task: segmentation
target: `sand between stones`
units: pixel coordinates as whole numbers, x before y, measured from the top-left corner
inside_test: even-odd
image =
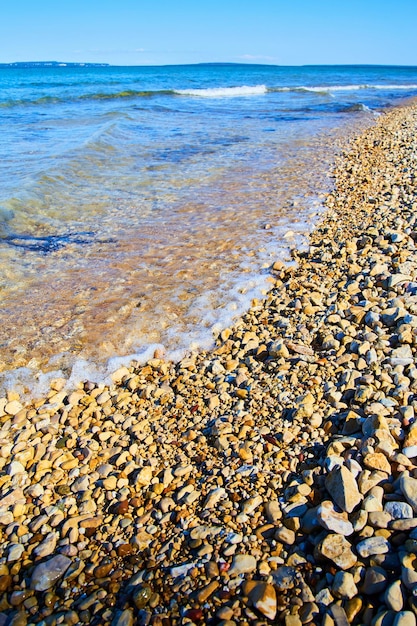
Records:
[[[0,625],[67,624],[113,625],[238,624],[415,625],[417,612],[417,370],[416,366],[417,334],[417,106],[410,106],[385,113],[372,128],[353,141],[336,168],[336,190],[327,197],[329,212],[311,237],[309,252],[296,254],[297,267],[273,266],[274,287],[269,296],[219,337],[216,349],[173,364],[155,358],[145,366],[119,369],[110,388],[89,383],[69,393],[55,380],[48,398],[24,407],[16,393],[0,400],[0,527],[2,546],[0,565]]]

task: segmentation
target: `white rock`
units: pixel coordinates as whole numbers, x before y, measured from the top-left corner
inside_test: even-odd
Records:
[[[256,570],[257,562],[254,556],[246,554],[242,554],[240,555],[236,555],[233,559],[231,567],[229,571],[229,576],[234,577],[241,575],[239,574],[251,573]]]
[[[374,555],[380,554],[384,554],[389,552],[391,548],[390,544],[385,537],[377,536],[373,536],[375,537],[370,537],[360,542],[356,545],[356,549],[360,556],[364,558]]]
[[[225,489],[221,487],[220,487],[210,491],[203,506],[203,508],[208,509],[215,507],[220,500],[226,497],[227,494]]]
[[[345,536],[351,535],[354,531],[352,523],[347,518],[347,514],[337,513],[331,501],[325,501],[317,508],[317,518],[321,526],[338,534]]]

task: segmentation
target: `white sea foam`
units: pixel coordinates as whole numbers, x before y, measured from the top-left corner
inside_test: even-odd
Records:
[[[175,93],[179,95],[189,96],[193,96],[209,98],[235,97],[255,95],[262,95],[268,92],[266,85],[257,85],[255,86],[248,86],[232,87],[218,88],[196,89],[191,89],[175,90]]]
[[[306,91],[322,93],[337,91],[347,91],[370,90],[386,90],[390,91],[399,90],[417,90],[417,85],[413,84],[390,84],[386,85],[380,84],[352,84],[350,85],[315,86],[304,86],[295,88],[296,91]]]

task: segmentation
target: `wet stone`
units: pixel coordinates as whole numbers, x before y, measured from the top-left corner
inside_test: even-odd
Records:
[[[36,566],[32,574],[30,585],[32,590],[39,591],[44,591],[52,587],[65,573],[71,564],[71,559],[63,555],[59,555],[53,557],[47,561]]]

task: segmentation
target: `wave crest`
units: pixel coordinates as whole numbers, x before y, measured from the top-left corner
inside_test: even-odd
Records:
[[[255,86],[245,86],[233,87],[217,88],[195,89],[183,89],[173,91],[178,95],[193,96],[209,98],[230,97],[234,97],[256,95],[262,95],[268,92],[266,85],[257,85]]]

